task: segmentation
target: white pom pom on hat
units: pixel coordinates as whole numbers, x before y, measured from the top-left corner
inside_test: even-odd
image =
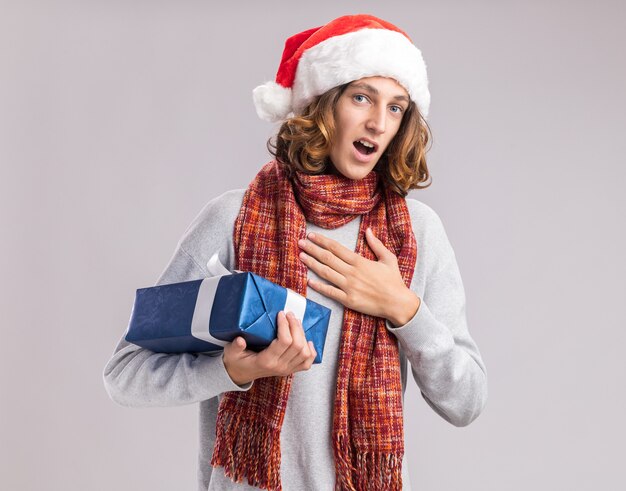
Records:
[[[272,122],[283,120],[291,114],[297,114],[318,96],[334,87],[365,77],[382,76],[393,78],[406,89],[410,97],[416,104],[423,118],[427,119],[430,101],[426,68],[421,52],[412,42],[407,34],[392,24],[371,15],[359,14],[340,17],[323,26],[310,29],[294,35],[287,39],[275,81],[269,81],[253,89],[253,100],[258,115],[261,119]]]
[[[284,119],[292,112],[292,93],[291,89],[284,87],[273,81],[269,81],[253,90],[253,99],[258,116],[262,119],[268,121],[273,122]]]

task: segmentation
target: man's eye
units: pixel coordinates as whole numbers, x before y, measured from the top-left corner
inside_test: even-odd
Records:
[[[392,106],[392,109],[398,109],[395,111],[393,111],[399,114],[403,112],[403,111],[402,107],[398,106]]]
[[[365,100],[365,96],[358,94],[353,96],[354,98],[357,102],[362,102],[360,101]],[[361,98],[361,100],[358,100],[356,99]]]

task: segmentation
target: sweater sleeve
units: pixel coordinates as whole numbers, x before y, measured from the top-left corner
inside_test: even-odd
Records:
[[[418,239],[418,276],[424,278],[424,290],[420,306],[412,319],[406,325],[395,327],[387,320],[386,326],[396,337],[411,366],[413,377],[428,405],[445,420],[456,426],[466,426],[476,419],[485,406],[487,397],[487,377],[486,370],[477,345],[468,332],[466,317],[466,301],[464,289],[456,258],[441,221],[433,210],[422,204],[427,213],[418,225],[420,231]],[[413,282],[412,289],[417,290]]]
[[[125,331],[103,371],[104,385],[111,399],[122,406],[138,407],[161,406],[176,406],[189,404],[212,398],[223,392],[248,390],[254,382],[239,386],[233,382],[223,364],[223,352],[204,354],[183,353],[179,354],[157,353],[125,341]],[[187,244],[194,243],[198,235],[206,237],[204,250],[209,257],[217,250],[223,264],[230,266],[228,243],[233,224],[232,215],[237,212],[238,195],[230,191],[209,202],[189,227],[179,242],[167,266],[158,279],[156,285],[194,280],[210,276],[205,266],[185,248]]]

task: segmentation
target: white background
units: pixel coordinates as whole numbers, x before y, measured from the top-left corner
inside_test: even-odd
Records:
[[[456,428],[438,416],[424,403],[413,380],[407,392],[407,453],[413,487],[419,490],[593,490],[622,488],[626,405],[624,220],[626,77],[624,58],[626,7],[619,1],[452,1],[234,2],[219,4],[207,1],[0,1],[0,212],[1,228],[0,487],[5,490],[190,490],[196,487],[197,405],[157,409],[124,409],[107,398],[101,372],[127,325],[136,288],[152,285],[170,258],[180,236],[205,203],[226,190],[245,187],[269,157],[264,144],[277,128],[256,118],[250,91],[275,75],[286,37],[348,13],[372,13],[402,27],[422,50],[428,68],[432,98],[429,122],[435,139],[428,158],[434,185],[409,195],[431,205],[443,219],[466,285],[468,325],[488,367],[489,399],[483,414],[467,428]]]

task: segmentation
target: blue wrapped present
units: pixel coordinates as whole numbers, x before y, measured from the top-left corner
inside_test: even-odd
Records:
[[[203,279],[137,289],[129,324],[125,337],[126,341],[157,352],[172,353],[192,352],[203,353],[222,350],[225,345],[240,336],[246,340],[247,348],[258,352],[268,346],[277,336],[277,315],[280,310],[291,311],[301,320],[307,341],[312,341],[317,353],[314,363],[321,363],[331,310],[289,289],[285,288],[251,272],[230,272],[219,262],[217,252],[206,265],[215,276]]]

